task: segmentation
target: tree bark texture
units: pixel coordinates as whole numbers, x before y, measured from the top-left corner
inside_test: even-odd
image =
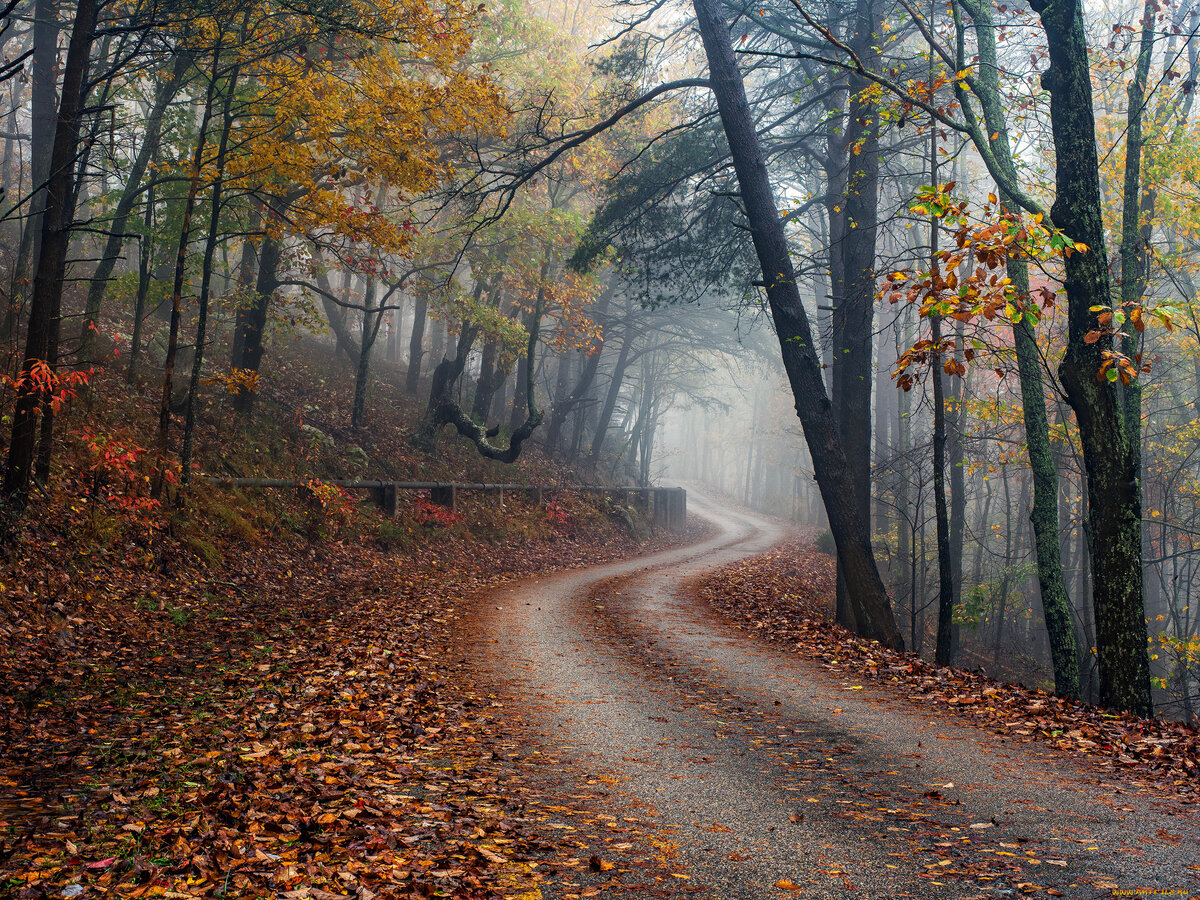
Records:
[[[1058,473],[1051,446],[1040,358],[1033,331],[1026,320],[1013,327],[1027,449],[1033,481],[1033,499],[1030,517],[1033,528],[1038,581],[1051,650],[1056,692],[1072,698],[1079,697],[1079,665],[1069,598],[1066,589],[1059,542]],[[974,20],[980,64],[977,94],[981,101],[992,150],[999,167],[1009,178],[1018,179],[999,87],[999,71],[993,9],[989,3],[963,3]],[[1007,272],[1017,298],[1028,304],[1030,284],[1027,260],[1017,253],[1008,259]],[[1017,210],[1016,200],[1001,188],[1000,199],[1006,209]]]
[[[854,478],[869,478],[869,472],[853,472],[848,463],[825,388],[816,347],[798,289],[782,222],[771,191],[767,169],[734,54],[726,23],[715,0],[693,0],[710,70],[710,79],[730,148],[746,214],[761,268],[784,363],[838,551],[860,634],[897,649],[904,645],[894,620],[888,596],[877,569],[866,524],[858,513],[856,498],[861,491]]]
[[[37,409],[44,395],[30,380],[34,367],[57,354],[51,344],[57,331],[70,233],[74,188],[72,183],[89,56],[96,18],[96,0],[79,0],[69,44],[47,181],[45,206],[41,221],[41,249],[34,278],[21,383],[17,390],[9,452],[2,493],[14,512],[22,512],[28,501],[30,477],[37,436]]]
[[[1088,519],[1091,528],[1093,584],[1101,705],[1145,715],[1152,712],[1143,599],[1140,486],[1137,462],[1114,385],[1100,375],[1105,351],[1113,350],[1111,334],[1089,344],[1084,337],[1099,326],[1093,307],[1111,304],[1111,285],[1105,250],[1089,63],[1081,0],[1033,0],[1047,35],[1050,64],[1041,81],[1049,94],[1056,155],[1056,198],[1051,211],[1053,222],[1073,240],[1087,245],[1088,251],[1072,253],[1064,261],[1068,314],[1068,342],[1058,373],[1078,423],[1087,481]]]
[[[872,345],[876,288],[875,265],[877,239],[879,155],[877,104],[862,95],[871,82],[856,73],[849,77],[849,111],[845,136],[837,145],[841,152],[838,165],[844,160],[844,194],[834,196],[834,211],[840,204],[842,212],[833,216],[832,242],[841,249],[837,268],[841,287],[835,293],[832,315],[832,400],[847,464],[856,475],[851,501],[856,504],[858,516],[870,532],[872,404]],[[877,56],[876,37],[880,29],[880,16],[875,0],[856,0],[850,46],[859,60],[871,67]],[[854,628],[853,609],[842,603],[839,622]],[[846,585],[842,574],[838,584]]]

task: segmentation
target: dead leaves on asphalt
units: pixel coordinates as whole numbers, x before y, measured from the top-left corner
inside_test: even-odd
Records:
[[[831,621],[835,585],[833,560],[806,541],[799,541],[719,570],[695,583],[696,594],[745,629],[771,642],[786,645],[856,682],[864,679],[888,685],[910,701],[965,717],[996,732],[1021,740],[1045,743],[1063,751],[1084,755],[1104,765],[1142,777],[1153,778],[1158,785],[1183,795],[1194,795],[1200,788],[1200,733],[1193,726],[1116,714],[957,668],[941,667],[910,653],[898,654],[850,633]]]

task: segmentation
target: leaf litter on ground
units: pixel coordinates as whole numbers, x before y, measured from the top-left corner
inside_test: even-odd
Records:
[[[856,684],[863,679],[889,688],[905,700],[954,715],[1022,741],[1039,742],[1137,778],[1146,779],[1167,792],[1193,797],[1200,791],[1200,730],[1187,724],[1115,713],[958,667],[943,667],[912,653],[896,653],[846,630],[831,619],[836,582],[834,559],[818,550],[810,539],[799,539],[703,576],[692,583],[693,593],[743,630],[817,660],[827,670],[842,674]]]
[[[404,556],[352,541],[285,541],[226,547],[216,575],[188,560],[165,566],[150,554],[95,554],[58,570],[42,564],[46,541],[27,540],[10,559],[0,609],[0,635],[8,648],[0,659],[0,885],[19,898],[279,896],[291,900],[521,896],[532,887],[535,858],[561,849],[529,813],[519,777],[502,753],[489,699],[472,690],[472,676],[447,648],[464,598],[516,577],[635,552],[639,546],[607,529],[484,545],[458,533]]]

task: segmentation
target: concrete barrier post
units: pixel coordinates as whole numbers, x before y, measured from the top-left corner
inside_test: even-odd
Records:
[[[448,507],[453,510],[457,510],[457,486],[452,484],[430,488],[430,499],[433,504]]]
[[[686,532],[686,491],[682,488],[677,488],[672,491],[670,500],[671,512],[668,528],[672,533],[679,534]]]
[[[399,509],[399,489],[395,483],[389,483],[372,489],[372,493],[376,502],[380,507],[384,514],[392,518],[397,516]]]

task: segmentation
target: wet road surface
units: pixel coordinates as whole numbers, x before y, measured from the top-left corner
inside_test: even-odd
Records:
[[[502,693],[509,718],[526,714],[538,722],[543,748],[561,760],[561,791],[601,779],[614,785],[613,807],[662,828],[678,846],[687,885],[719,898],[799,897],[970,898],[1031,896],[1110,897],[1118,890],[1158,888],[1157,896],[1200,896],[1200,828],[1193,812],[1159,799],[1150,788],[1032,745],[914,707],[886,689],[854,682],[728,626],[682,589],[691,578],[770,548],[789,534],[781,523],[722,506],[689,491],[689,512],[711,520],[715,530],[701,543],[649,557],[518,583],[488,597],[477,616],[476,662]],[[619,898],[623,891],[610,885],[600,896]],[[548,887],[547,897],[580,891]]]

